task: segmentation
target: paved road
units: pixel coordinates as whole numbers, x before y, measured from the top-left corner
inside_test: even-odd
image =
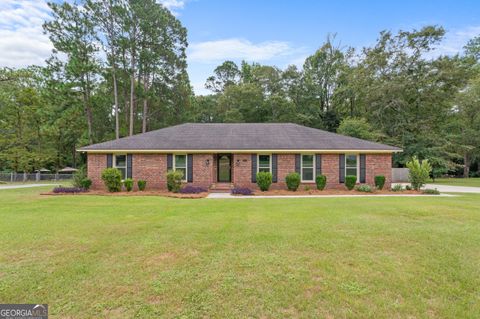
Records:
[[[428,184],[424,187],[427,188],[432,189],[436,188],[437,189],[441,192],[454,193],[480,193],[480,187],[474,187],[458,186],[446,185],[432,184]],[[403,186],[408,185],[408,183],[401,183]]]
[[[0,190],[5,189],[11,189],[28,188],[34,187],[51,186],[58,186],[54,184],[19,184],[17,185],[0,185]]]

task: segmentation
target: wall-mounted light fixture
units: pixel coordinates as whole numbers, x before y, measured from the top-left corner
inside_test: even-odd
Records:
[[[208,166],[210,165],[210,160],[208,159],[205,160],[205,165]]]
[[[238,158],[236,161],[236,166],[240,166],[240,161]]]

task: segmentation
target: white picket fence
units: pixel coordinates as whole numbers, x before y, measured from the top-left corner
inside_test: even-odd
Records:
[[[42,181],[52,181],[69,180],[73,178],[73,174],[47,174],[38,172],[36,173],[14,173],[16,172],[2,173],[0,171],[0,181],[9,182],[22,182],[37,181],[35,182]]]

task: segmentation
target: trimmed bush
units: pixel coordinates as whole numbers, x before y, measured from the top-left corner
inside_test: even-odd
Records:
[[[408,191],[412,190],[412,189],[411,185],[406,185],[405,188],[405,190],[409,190]]]
[[[87,178],[85,178],[81,180],[80,185],[81,185],[80,187],[86,190],[89,190],[92,184],[92,183],[91,179]]]
[[[356,191],[361,192],[372,193],[373,191],[372,187],[368,185],[364,184],[365,185],[360,185],[356,187],[355,188]]]
[[[425,189],[421,192],[424,194],[436,195],[440,195],[440,191],[439,193],[438,189]]]
[[[394,192],[399,192],[404,190],[403,186],[400,184],[395,184],[392,188],[391,190]]]
[[[380,190],[382,190],[384,186],[385,182],[385,176],[381,175],[379,175],[374,177],[375,183],[375,187]]]
[[[345,177],[345,185],[348,190],[350,190],[354,189],[357,179],[357,177],[352,175],[348,175],[346,176]]]
[[[420,190],[421,187],[425,185],[429,178],[432,168],[428,160],[424,160],[420,162],[415,155],[410,161],[405,164],[409,170],[409,180],[414,190]]]
[[[232,189],[231,190],[231,194],[236,195],[251,195],[253,194],[252,190],[248,188],[237,187]]]
[[[167,185],[168,191],[172,192],[177,193],[180,191],[182,185],[183,173],[182,171],[178,170],[169,170],[167,173]]]
[[[125,188],[127,191],[128,192],[132,191],[134,183],[132,179],[130,178],[128,178],[124,180],[123,184]]]
[[[144,180],[138,180],[137,183],[138,188],[140,191],[144,191],[146,187],[147,182]]]
[[[258,172],[256,175],[257,184],[261,191],[268,191],[268,190],[272,183],[272,174],[268,172]]]
[[[325,175],[318,175],[316,178],[316,185],[318,190],[324,190],[326,186],[327,178]]]
[[[184,187],[180,190],[180,193],[187,194],[196,194],[204,192],[207,192],[207,189],[202,187],[198,187],[190,185],[188,185]]]
[[[287,175],[285,179],[288,190],[292,191],[296,191],[298,188],[300,184],[300,174],[296,172],[292,172]]]
[[[118,169],[114,168],[107,168],[103,170],[102,175],[101,177],[103,181],[109,192],[117,192],[121,191],[122,184],[121,177],[122,179],[121,173]]]
[[[80,193],[85,192],[87,191],[83,188],[77,187],[56,187],[53,189],[53,193]]]

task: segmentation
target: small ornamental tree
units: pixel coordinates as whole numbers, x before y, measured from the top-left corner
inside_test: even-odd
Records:
[[[345,185],[348,190],[352,190],[355,186],[357,179],[357,177],[353,175],[348,175],[346,176],[345,177]]]
[[[375,182],[375,186],[378,190],[382,190],[384,186],[385,182],[385,176],[381,175],[379,175],[374,177]]]
[[[429,178],[432,168],[428,160],[424,160],[420,162],[415,155],[410,161],[405,164],[409,170],[409,180],[413,188],[418,191],[421,187],[425,185]]]
[[[320,175],[316,176],[316,185],[318,190],[324,190],[326,185],[327,177],[324,175]]]
[[[86,189],[84,190],[89,190],[92,184],[92,180],[88,178],[85,178],[80,181],[81,188]]]
[[[85,167],[81,167],[73,174],[73,178],[72,183],[74,187],[83,188],[82,183],[83,180],[87,178],[87,175]]]
[[[114,168],[107,168],[103,170],[102,175],[101,177],[103,181],[109,192],[117,192],[121,191],[122,182],[121,179],[121,173],[118,169]]]
[[[177,193],[180,191],[182,185],[183,173],[182,171],[178,170],[169,170],[167,173],[167,186],[168,190],[172,192]]]
[[[298,188],[300,184],[300,174],[296,172],[292,172],[287,175],[285,179],[288,190],[292,191],[296,191]]]
[[[257,184],[261,191],[268,191],[268,190],[272,183],[272,174],[268,172],[258,172],[256,176]]]
[[[138,185],[138,189],[141,191],[144,191],[146,187],[147,182],[144,180],[138,180],[137,185]]]

